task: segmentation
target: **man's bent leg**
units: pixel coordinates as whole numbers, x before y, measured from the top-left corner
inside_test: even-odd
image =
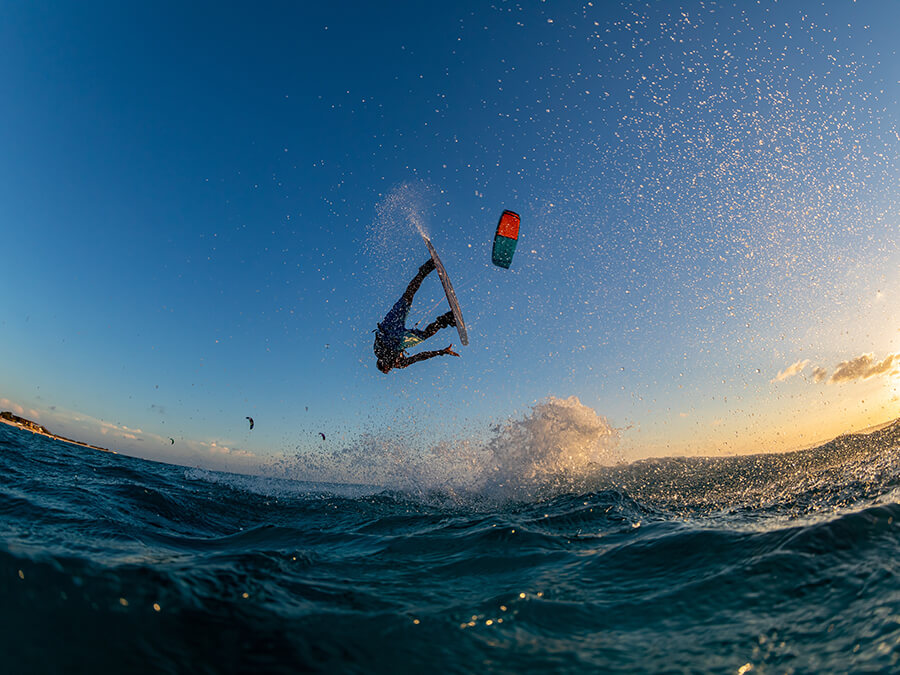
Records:
[[[435,264],[433,260],[429,258],[419,269],[418,273],[416,275],[410,282],[402,297],[411,305],[415,294],[426,276],[435,269]]]
[[[450,326],[455,325],[455,322],[452,311],[449,311],[439,317],[433,322],[424,328],[421,332],[423,339],[427,339],[437,333],[441,329]]]

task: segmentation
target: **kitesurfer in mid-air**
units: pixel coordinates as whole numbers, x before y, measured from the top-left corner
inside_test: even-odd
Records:
[[[412,356],[406,356],[405,350],[414,346],[434,335],[441,329],[450,326],[456,326],[452,311],[446,312],[422,330],[405,328],[405,323],[415,295],[426,276],[435,269],[435,262],[430,258],[419,270],[415,277],[411,280],[406,290],[378,326],[375,332],[374,351],[377,358],[377,367],[382,373],[387,373],[394,368],[404,368],[417,362],[442,355],[460,356],[452,348],[452,344],[441,350],[419,352]]]

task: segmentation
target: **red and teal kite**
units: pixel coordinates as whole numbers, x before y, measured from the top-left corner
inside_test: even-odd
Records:
[[[519,215],[512,211],[508,210],[504,210],[500,218],[497,228],[493,244],[492,259],[493,264],[507,269],[510,267],[517,243],[520,221]]]

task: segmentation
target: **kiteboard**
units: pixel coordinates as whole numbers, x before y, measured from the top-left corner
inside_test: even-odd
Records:
[[[448,275],[431,241],[423,234],[423,239],[428,249],[435,266],[453,315],[461,343],[465,346],[468,345],[468,337],[460,306]]]

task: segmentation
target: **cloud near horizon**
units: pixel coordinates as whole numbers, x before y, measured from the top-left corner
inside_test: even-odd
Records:
[[[133,429],[125,425],[118,425],[108,422],[102,420],[98,420],[94,418],[93,421],[101,426],[100,433],[105,435],[110,432],[119,432],[124,437],[134,439],[137,434],[141,434],[145,433],[139,428]]]
[[[880,361],[876,361],[872,352],[862,354],[854,358],[843,361],[836,366],[834,372],[828,378],[828,370],[820,366],[812,366],[812,381],[817,384],[824,382],[832,384],[868,379],[876,376],[893,375],[900,374],[900,353],[889,354]],[[782,382],[801,373],[810,363],[809,359],[797,361],[778,373],[771,382]]]
[[[889,354],[881,362],[876,362],[873,353],[867,353],[843,362],[838,365],[827,382],[832,383],[851,381],[859,379],[866,379],[880,375],[891,374],[895,365],[900,367],[900,354]]]
[[[771,381],[776,382],[781,382],[801,373],[806,366],[810,363],[809,359],[805,359],[796,362],[786,368],[777,374],[775,378]]]
[[[226,455],[245,458],[253,458],[256,456],[252,452],[240,449],[227,447],[229,446],[220,445],[215,441],[207,442],[197,441],[195,444],[204,449],[211,454]]]
[[[25,409],[20,405],[6,398],[0,398],[0,408],[8,409],[15,414],[21,416],[25,414]]]

